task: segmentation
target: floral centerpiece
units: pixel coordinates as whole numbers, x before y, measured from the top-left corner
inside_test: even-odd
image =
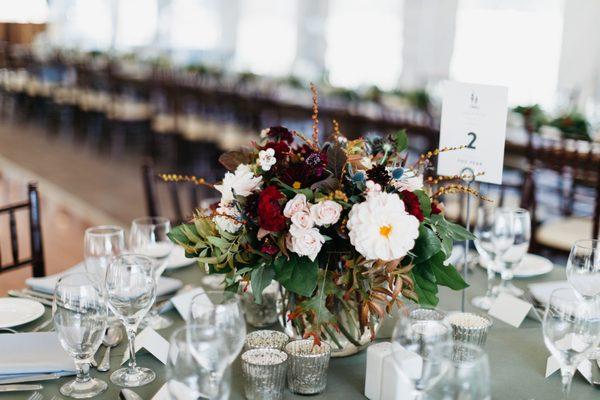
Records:
[[[317,101],[315,96],[313,136],[309,138],[283,127],[272,127],[262,131],[260,143],[255,143],[251,149],[223,154],[219,161],[229,170],[220,184],[210,185],[221,193],[221,201],[210,210],[198,210],[192,221],[174,228],[170,233],[170,239],[184,248],[188,257],[194,257],[213,274],[223,274],[228,290],[237,291],[248,282],[256,301],[261,302],[261,292],[275,279],[283,288],[282,318],[290,332],[300,336],[329,341],[334,351],[346,354],[355,352],[375,337],[378,324],[397,303],[407,300],[436,306],[439,284],[459,291],[467,286],[454,266],[443,264],[451,252],[454,241],[472,239],[472,235],[462,227],[446,220],[437,199],[440,193],[462,189],[457,185],[446,186],[433,193],[425,186],[421,171],[431,157],[447,149],[437,150],[421,156],[415,165],[407,166],[407,134],[403,131],[384,137],[368,137],[351,140],[344,138],[334,120],[335,130],[329,142],[319,142]],[[163,179],[173,181],[185,180],[208,185],[203,179],[190,176],[163,175]],[[438,180],[428,179],[428,183],[438,184]]]

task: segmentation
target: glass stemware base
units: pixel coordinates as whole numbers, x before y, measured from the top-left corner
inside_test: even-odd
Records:
[[[118,370],[111,374],[110,379],[113,383],[119,386],[128,387],[137,387],[145,385],[151,382],[156,378],[156,374],[150,369],[141,367],[135,367],[132,372],[131,368],[126,367]]]
[[[494,292],[497,293],[506,293],[512,295],[516,297],[521,297],[524,293],[524,291],[516,286],[510,282],[507,282],[507,283],[499,285],[494,288]]]
[[[483,295],[485,296],[477,296],[472,299],[471,302],[472,305],[478,308],[486,311],[490,309],[492,304],[495,299],[495,298],[487,296]]]
[[[98,379],[92,378],[85,381],[80,381],[74,380],[67,383],[60,387],[60,393],[65,396],[78,399],[91,398],[96,396],[106,390],[108,386],[107,383]]]

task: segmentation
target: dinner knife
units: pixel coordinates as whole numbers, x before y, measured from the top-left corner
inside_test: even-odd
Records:
[[[35,382],[59,379],[62,375],[55,373],[50,373],[46,374],[37,374],[31,375],[12,378],[6,378],[0,380],[0,385],[22,383]]]
[[[0,393],[8,392],[23,391],[31,391],[40,390],[44,387],[40,384],[8,384],[6,385],[0,385]]]
[[[9,296],[14,297],[27,299],[37,301],[42,304],[47,306],[52,307],[52,301],[43,298],[30,295],[22,293],[22,292],[15,290],[9,290],[8,292]]]

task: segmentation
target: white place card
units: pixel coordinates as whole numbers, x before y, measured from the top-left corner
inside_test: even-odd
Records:
[[[384,359],[383,368],[383,372],[380,393],[380,400],[414,400],[412,385],[399,369],[392,355],[390,354]],[[421,368],[417,371],[411,371],[411,373],[421,375]],[[418,357],[415,353],[411,357]],[[420,362],[419,366],[423,366]]]
[[[165,339],[153,329],[148,327],[136,336],[135,343],[135,352],[137,353],[140,349],[144,349],[147,351],[164,364],[166,364],[168,358],[169,342]],[[124,354],[121,364],[123,364],[129,360],[129,353],[127,350]]]
[[[189,318],[191,302],[194,297],[205,292],[203,288],[196,288],[173,297],[171,300],[171,302],[182,318],[187,322]],[[206,297],[209,302],[210,300]]]
[[[366,372],[364,394],[369,400],[381,400],[381,393],[383,369],[383,362],[386,357],[391,354],[391,342],[380,342],[372,344],[367,348],[366,357]]]
[[[169,392],[168,383],[169,382],[165,382],[161,388],[159,390],[152,398],[152,400],[171,400],[171,396]]]
[[[488,312],[489,315],[517,328],[519,327],[528,314],[532,306],[531,304],[507,293],[500,293],[496,299],[492,304],[490,309]]]
[[[444,86],[439,148],[465,146],[463,149],[440,153],[438,160],[438,168],[437,173],[441,175],[459,175],[465,167],[472,169],[474,173],[484,173],[477,177],[477,181],[498,184],[502,184],[502,176],[508,102],[508,91],[506,87],[447,81]]]
[[[589,383],[591,383],[592,373],[592,367],[591,360],[584,360],[578,365],[577,370]],[[546,370],[545,377],[547,378],[552,375],[560,369],[560,365],[557,359],[553,356],[549,356],[547,360]]]

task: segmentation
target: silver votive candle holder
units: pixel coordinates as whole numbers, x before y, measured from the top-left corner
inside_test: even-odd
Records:
[[[285,386],[288,356],[285,352],[275,349],[252,349],[243,353],[241,357],[244,382],[244,390],[246,399],[251,400],[277,400],[282,399]]]
[[[482,347],[486,341],[488,332],[492,325],[492,321],[488,318],[479,314],[463,312],[457,312],[449,315],[448,314],[447,321],[452,327],[454,340],[459,342],[475,344]]]
[[[246,335],[244,349],[247,350],[264,348],[269,349],[275,349],[283,351],[290,339],[288,335],[280,331],[268,330],[257,330]]]
[[[260,304],[256,303],[255,298],[252,294],[250,286],[246,292],[242,294],[242,303],[247,323],[256,328],[262,328],[270,326],[274,324],[278,321],[277,303],[280,297],[280,294],[278,285],[271,284],[262,292],[262,300]]]
[[[312,339],[303,339],[289,342],[284,348],[289,357],[289,362],[287,378],[288,386],[291,391],[298,394],[308,395],[320,393],[324,391],[327,383],[327,372],[329,364],[331,352],[331,346],[324,342],[317,346]]]

